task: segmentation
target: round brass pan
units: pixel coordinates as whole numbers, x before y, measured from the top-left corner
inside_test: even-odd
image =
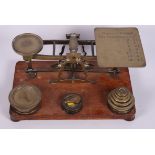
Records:
[[[21,85],[20,85],[16,87],[11,91],[9,95],[9,99],[11,107],[11,109],[20,114],[30,114],[35,112],[39,109],[41,100],[41,93],[39,88],[33,85],[25,84]]]
[[[43,40],[37,35],[30,33],[25,33],[20,35],[19,35],[15,37],[12,43],[12,46],[16,53],[17,53],[23,56],[31,56],[38,53],[42,50],[43,46]]]

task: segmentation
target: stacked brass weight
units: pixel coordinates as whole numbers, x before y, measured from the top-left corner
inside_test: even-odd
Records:
[[[119,87],[121,88],[117,88],[111,91],[108,96],[108,104],[111,110],[117,113],[121,114],[125,114],[131,111],[135,104],[135,100],[134,97],[128,89],[124,87]]]
[[[33,85],[27,84],[21,84],[23,85],[19,85],[12,90],[9,95],[9,99],[11,107],[11,109],[15,112],[19,114],[31,114],[37,111],[40,107],[41,97],[41,93],[39,88]]]

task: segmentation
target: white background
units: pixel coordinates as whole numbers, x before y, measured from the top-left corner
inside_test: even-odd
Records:
[[[140,34],[146,58],[147,65],[146,68],[134,68],[130,69],[130,74],[132,83],[133,91],[136,101],[136,106],[137,110],[136,117],[134,121],[129,122],[122,120],[65,120],[58,121],[60,120],[38,121],[29,121],[12,122],[9,117],[9,106],[8,95],[12,87],[13,80],[14,76],[14,68],[17,61],[22,60],[22,57],[14,52],[11,45],[13,38],[17,35],[22,33],[29,32],[37,34],[44,39],[65,39],[65,34],[73,32],[81,34],[81,39],[94,39],[94,28],[99,26],[83,26],[85,25],[77,26],[67,26],[62,26],[0,26],[0,45],[1,53],[0,69],[1,67],[0,89],[4,91],[0,92],[2,96],[0,106],[0,128],[129,128],[155,128],[155,106],[154,102],[155,96],[154,92],[155,88],[155,84],[154,80],[155,76],[154,68],[155,64],[155,53],[154,55],[155,48],[154,44],[155,36],[155,26],[134,26],[138,27]],[[52,45],[48,46],[44,46],[43,51],[45,53],[51,53],[52,49]]]

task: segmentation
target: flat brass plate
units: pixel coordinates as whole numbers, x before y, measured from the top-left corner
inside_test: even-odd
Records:
[[[30,33],[26,33],[19,35],[15,37],[12,43],[13,48],[16,52],[17,53],[23,56],[31,56],[41,51],[43,47],[43,40],[37,35]]]
[[[140,38],[139,33],[137,28],[96,28],[95,30],[96,50],[97,56],[97,60],[99,67],[142,67],[146,66],[146,63],[144,54]]]
[[[33,112],[37,109],[38,109],[39,103],[40,105],[41,98],[41,94],[40,89],[33,85],[22,84],[24,85],[20,85],[16,87],[10,92],[9,99],[11,107],[18,113],[23,114],[29,114]]]

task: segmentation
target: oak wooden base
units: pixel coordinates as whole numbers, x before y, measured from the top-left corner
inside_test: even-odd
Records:
[[[41,72],[37,73],[37,78],[29,78],[25,72],[26,66],[26,62],[21,61],[16,64],[13,86],[14,88],[18,85],[26,83],[29,84],[33,84],[40,88],[42,95],[41,107],[36,113],[28,115],[22,115],[17,113],[10,109],[10,116],[11,120],[15,121],[26,120],[67,120],[65,119],[71,120],[75,120],[82,119],[80,120],[89,119],[123,119],[129,121],[133,120],[135,117],[135,106],[129,113],[125,114],[118,114],[113,112],[108,108],[107,101],[107,96],[109,92],[115,88],[124,86],[128,88],[132,93],[132,88],[128,68],[122,68],[120,73],[118,75],[115,79],[111,74],[107,73],[103,73],[89,72],[88,75],[88,79],[97,81],[94,84],[90,83],[58,83],[54,84],[49,82],[49,81],[57,79],[58,72]],[[69,93],[77,93],[81,95],[83,99],[83,107],[81,111],[75,114],[67,114],[61,107],[61,103],[63,99],[64,95]],[[33,67],[36,68],[36,67],[43,68],[45,67],[48,68],[57,62],[51,61],[33,61]],[[66,79],[70,73],[64,71],[63,75]],[[77,76],[79,77],[83,77],[83,73],[78,71]]]

